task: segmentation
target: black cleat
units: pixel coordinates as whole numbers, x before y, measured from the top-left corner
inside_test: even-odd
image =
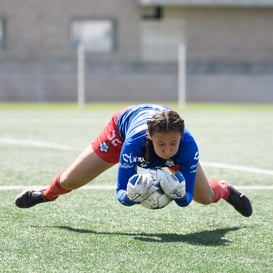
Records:
[[[44,197],[43,192],[43,190],[27,190],[16,197],[15,202],[16,206],[20,208],[29,208],[37,204],[45,202],[48,202],[48,200]]]
[[[234,188],[232,186],[228,185],[229,188],[231,193],[230,192],[230,196],[225,200],[230,204],[240,213],[244,216],[247,217],[251,216],[252,212],[252,208],[250,200],[243,194],[239,192]]]

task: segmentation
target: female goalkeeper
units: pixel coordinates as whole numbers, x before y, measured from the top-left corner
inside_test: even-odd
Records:
[[[193,199],[202,204],[209,204],[217,202],[221,199],[225,200],[244,216],[249,217],[252,213],[252,207],[248,198],[226,183],[211,179],[207,179],[199,162],[199,154],[197,145],[192,135],[184,126],[184,121],[179,114],[166,106],[151,104],[142,104],[128,107],[119,111],[113,115],[110,121],[102,131],[68,168],[58,173],[51,183],[47,188],[39,190],[30,189],[20,194],[15,201],[16,205],[21,208],[28,208],[37,204],[54,200],[60,195],[83,186],[118,162],[119,164],[117,178],[117,198],[122,205],[131,206],[137,203],[128,197],[127,186],[128,181],[137,171],[137,167],[148,168],[155,168],[168,167],[175,172],[179,171],[183,174],[186,185],[185,190],[175,201],[178,205],[183,207],[189,205]]]

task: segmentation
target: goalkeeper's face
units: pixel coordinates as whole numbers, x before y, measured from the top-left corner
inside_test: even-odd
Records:
[[[167,132],[162,133],[160,132],[156,132],[151,136],[149,136],[150,140],[152,141],[155,152],[160,158],[167,160],[174,156],[177,152],[179,148],[180,141],[181,135],[179,132]]]

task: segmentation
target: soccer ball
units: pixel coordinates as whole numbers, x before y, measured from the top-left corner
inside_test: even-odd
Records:
[[[166,171],[162,169],[148,169],[141,173],[147,173],[151,176],[151,180],[152,186],[149,191],[150,195],[143,201],[140,204],[146,208],[151,209],[159,209],[163,208],[169,204],[172,200],[164,193],[160,186],[160,182],[164,179],[168,179],[166,177]]]

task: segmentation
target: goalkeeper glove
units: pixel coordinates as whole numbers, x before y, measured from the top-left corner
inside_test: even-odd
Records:
[[[120,190],[119,192],[118,190],[117,196],[118,200],[122,205],[127,206],[131,206],[137,204],[137,203],[131,200],[130,199],[128,196],[126,191],[124,190]]]
[[[148,174],[135,174],[129,178],[127,186],[127,196],[133,201],[137,202],[141,202],[146,199],[150,195],[150,191],[149,191],[153,185],[152,183],[153,181],[152,177]]]
[[[186,183],[183,174],[180,172],[178,171],[174,174],[167,174],[165,179],[162,179],[161,183],[160,181],[160,185],[162,189],[165,193],[167,195],[172,199],[176,200],[177,199],[183,198],[186,194]]]

